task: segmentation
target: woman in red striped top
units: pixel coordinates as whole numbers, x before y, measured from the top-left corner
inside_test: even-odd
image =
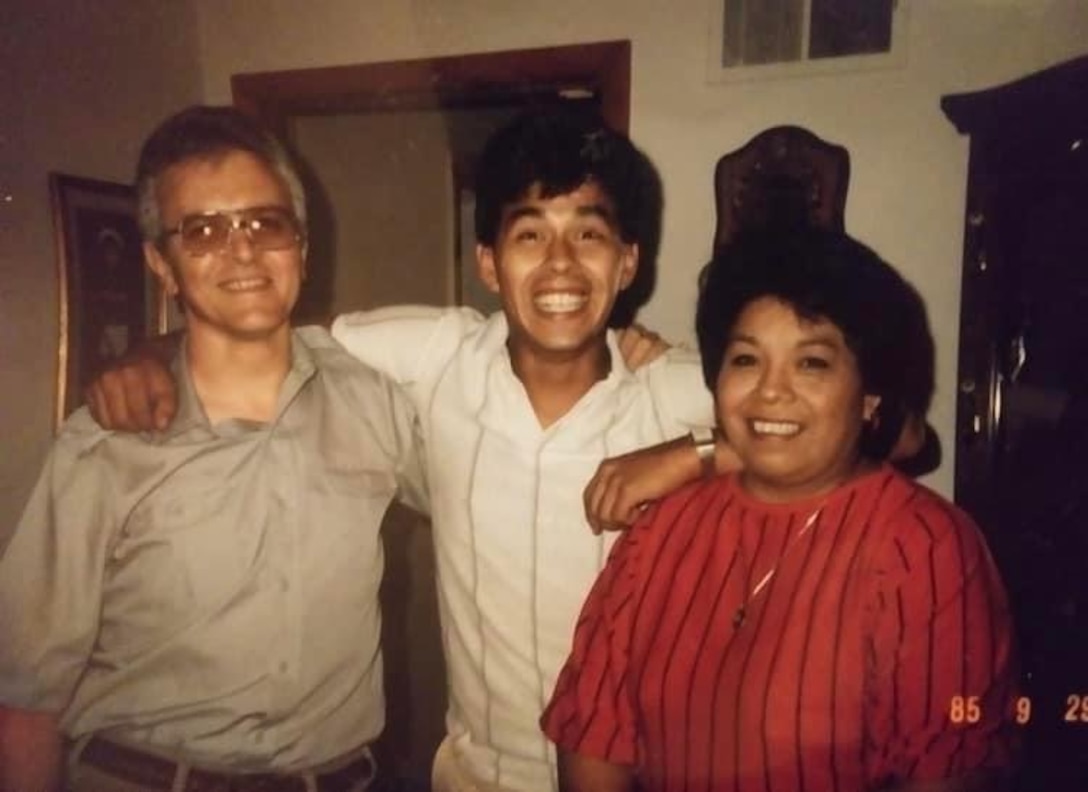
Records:
[[[689,485],[656,504],[618,543],[584,606],[571,653],[541,724],[560,749],[561,787],[570,790],[734,790],[741,792],[999,789],[1013,756],[1012,702],[1014,673],[1011,628],[1003,586],[978,529],[964,512],[883,463],[909,387],[910,287],[873,252],[841,233],[806,232],[792,236],[750,236],[717,256],[703,277],[696,325],[706,382],[715,391],[719,427],[742,460],[744,471]]]

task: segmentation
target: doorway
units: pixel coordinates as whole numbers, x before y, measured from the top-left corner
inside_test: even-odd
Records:
[[[474,288],[471,233],[472,175],[480,148],[491,132],[525,107],[564,103],[593,105],[613,128],[626,133],[629,114],[630,42],[609,42],[427,59],[235,75],[231,86],[235,105],[262,119],[292,145],[303,166],[310,202],[309,276],[296,311],[297,322],[323,321],[342,311],[394,303],[467,304],[487,310],[498,307]]]

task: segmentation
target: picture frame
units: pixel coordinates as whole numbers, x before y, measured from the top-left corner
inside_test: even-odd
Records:
[[[59,320],[55,422],[57,428],[82,402],[82,390],[92,376],[110,360],[124,354],[138,340],[167,330],[167,302],[155,279],[144,265],[142,240],[137,221],[135,191],[128,185],[59,173],[48,174],[54,224],[59,296]]]

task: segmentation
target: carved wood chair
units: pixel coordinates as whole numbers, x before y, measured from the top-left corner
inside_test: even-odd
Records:
[[[808,130],[797,126],[776,126],[759,133],[742,147],[721,157],[714,171],[717,220],[714,242],[715,252],[743,229],[786,228],[813,226],[843,230],[845,205],[850,172],[850,158],[846,148],[823,140]]]

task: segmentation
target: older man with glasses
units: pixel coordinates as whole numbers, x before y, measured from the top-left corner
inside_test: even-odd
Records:
[[[165,121],[144,144],[136,177],[146,263],[184,309],[188,327],[172,366],[181,390],[178,416],[167,430],[137,434],[107,433],[81,409],[64,426],[0,565],[0,790],[139,792],[191,790],[359,792],[373,786],[376,768],[369,745],[385,724],[377,594],[383,568],[378,529],[387,505],[399,494],[418,504],[422,491],[412,410],[387,380],[348,355],[322,329],[291,330],[289,319],[304,272],[306,233],[304,197],[296,173],[276,140],[230,108],[193,107]]]

